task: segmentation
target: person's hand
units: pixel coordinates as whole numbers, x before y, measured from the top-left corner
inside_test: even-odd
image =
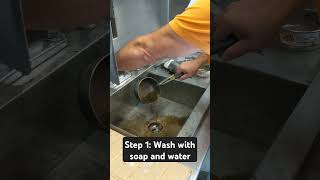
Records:
[[[208,62],[208,60],[209,56],[205,54],[201,54],[201,55],[196,58],[196,59],[189,61],[184,62],[180,64],[180,65],[177,69],[177,73],[184,73],[184,75],[179,79],[183,80],[191,77],[195,75],[200,67],[204,64]]]
[[[241,0],[230,4],[227,8],[223,10],[222,14],[218,15],[214,20],[216,24],[216,30],[214,33],[214,43],[217,43],[225,38],[229,35],[232,34],[238,37],[239,41],[227,49],[222,55],[222,60],[230,60],[246,53],[246,52],[259,50],[268,46],[276,36],[287,17],[292,10],[300,4],[304,0],[284,0],[280,1],[276,0]]]
[[[183,72],[185,74],[179,79],[183,80],[191,77],[195,75],[200,67],[201,65],[195,61],[191,60],[192,61],[187,61],[182,63],[177,69],[177,73],[179,73]]]

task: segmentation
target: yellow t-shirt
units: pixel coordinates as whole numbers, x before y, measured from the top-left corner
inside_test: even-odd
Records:
[[[184,12],[178,15],[172,20],[169,23],[169,25],[173,30],[176,34],[186,41],[192,44],[198,48],[202,50],[207,54],[210,55],[210,0],[197,0],[197,1],[190,6],[191,7],[186,8]]]

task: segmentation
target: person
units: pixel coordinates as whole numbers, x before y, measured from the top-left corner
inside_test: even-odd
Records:
[[[241,1],[234,2],[227,6],[220,15],[216,16],[214,20],[216,23],[216,29],[213,33],[213,45],[224,39],[229,35],[234,34],[239,40],[239,41],[224,51],[221,56],[221,60],[230,60],[240,56],[248,52],[262,49],[270,45],[272,41],[276,38],[282,24],[284,24],[288,16],[296,9],[302,6],[305,1],[301,0],[261,0],[239,0]]]
[[[166,25],[155,31],[145,35],[140,36],[130,41],[121,48],[116,54],[118,69],[121,70],[134,70],[154,63],[158,60],[165,58],[173,58],[187,55],[193,52],[201,50],[202,54],[199,57],[193,60],[182,63],[177,69],[178,73],[183,72],[184,74],[180,79],[185,79],[194,75],[199,67],[209,61],[210,49],[210,0],[193,0],[190,4],[190,6],[186,8],[184,12],[178,15]]]

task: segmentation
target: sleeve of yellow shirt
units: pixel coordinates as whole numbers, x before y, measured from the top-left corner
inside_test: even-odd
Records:
[[[205,52],[206,54],[210,55],[210,0],[197,0],[197,1],[190,6],[191,7],[186,8],[184,12],[178,15],[172,20],[169,23],[169,25],[177,35],[186,41]]]

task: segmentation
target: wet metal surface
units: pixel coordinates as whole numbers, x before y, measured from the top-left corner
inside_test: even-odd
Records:
[[[192,136],[195,132],[200,123],[205,112],[209,106],[209,88],[206,89],[179,81],[173,81],[160,87],[161,90],[159,99],[153,103],[147,104],[143,104],[136,98],[134,89],[137,81],[146,77],[151,77],[158,81],[160,81],[166,77],[162,76],[158,76],[148,72],[147,72],[131,82],[110,97],[111,99],[111,127],[117,130],[126,135],[131,136],[156,136],[153,134],[149,134],[148,128],[146,127],[145,123],[157,118],[163,122],[163,129],[158,136]],[[169,123],[173,123],[170,125],[165,125]],[[179,131],[184,128],[183,132]]]
[[[156,136],[161,137],[169,137],[176,136],[182,127],[191,112],[191,108],[174,102],[163,98],[161,98],[153,104],[142,104],[142,103],[138,105],[130,111],[126,112],[126,114],[114,123],[114,125],[133,134],[137,136],[148,137],[152,137]],[[150,125],[159,123],[162,127],[162,130],[157,133],[150,131]]]
[[[162,114],[158,112],[155,104],[143,104],[138,101],[134,94],[134,82],[139,78],[150,76],[160,82],[163,79],[168,75],[160,68],[156,64],[155,67],[140,71],[139,75],[134,76],[122,86],[111,91],[110,97],[111,103],[110,115],[111,125],[110,123],[111,128],[127,136],[137,136],[136,134],[130,133],[117,125],[122,119],[123,126],[131,127],[138,126],[148,131],[149,135],[158,136],[166,130],[166,123],[162,122],[169,122],[174,134],[178,135],[194,136],[198,138],[197,162],[187,163],[182,163],[184,164],[192,169],[192,173],[189,179],[192,180],[196,180],[205,156],[208,151],[210,143],[210,110],[208,110],[210,103],[210,78],[204,78],[194,77],[181,82],[180,80],[173,81],[161,87],[160,97],[159,100],[172,101],[169,103],[165,103],[163,108],[167,108],[168,104],[174,105],[174,109],[169,110],[173,113]],[[143,118],[145,110],[153,114],[141,121],[141,118],[131,118],[135,120],[129,122],[127,116],[128,118],[127,112],[135,112],[138,106],[144,107],[140,109]],[[153,133],[148,129],[149,125],[156,121],[163,126],[159,133]],[[186,116],[179,116],[182,107],[186,109]],[[175,132],[180,129],[178,134]],[[141,137],[145,135],[137,135]]]

